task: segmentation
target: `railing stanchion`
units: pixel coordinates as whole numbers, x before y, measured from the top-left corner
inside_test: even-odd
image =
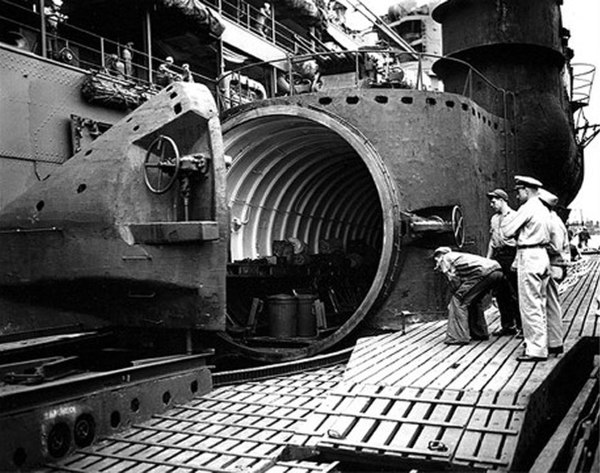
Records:
[[[102,37],[100,37],[100,50],[101,66],[104,70],[106,67],[106,62],[105,51],[104,38]]]
[[[472,101],[473,96],[472,91],[473,93],[472,86],[473,78],[472,69],[469,69],[469,82],[468,80],[469,88],[469,97]]]
[[[355,59],[355,86],[358,87],[359,83],[359,77],[360,73],[359,66],[359,56],[358,52],[356,52],[354,53]]]
[[[418,53],[418,59],[417,78],[416,89],[419,90],[419,89],[424,90],[424,83],[422,75],[423,74],[422,61],[422,55]]]
[[[288,70],[289,90],[288,94],[291,96],[294,95],[294,91],[293,72],[293,65],[291,59],[291,58],[288,54],[287,58]]]
[[[47,48],[47,41],[46,24],[45,9],[44,11],[45,5],[45,0],[39,0],[40,15],[40,19],[41,23],[40,24],[41,48],[43,57],[48,57]]]

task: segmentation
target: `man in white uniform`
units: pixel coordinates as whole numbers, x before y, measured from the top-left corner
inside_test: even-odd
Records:
[[[548,229],[550,218],[549,211],[539,199],[538,194],[542,184],[539,180],[526,176],[515,176],[517,195],[521,205],[512,218],[503,220],[500,228],[506,237],[516,237],[517,243],[516,268],[517,266],[519,304],[525,343],[525,353],[517,357],[518,361],[526,362],[545,361],[548,356],[548,341],[546,305],[547,301],[547,288],[550,271],[549,257],[546,249],[549,243],[549,233]]]
[[[539,194],[540,199],[550,211],[549,233],[550,239],[548,250],[551,271],[547,291],[547,317],[548,339],[548,353],[558,355],[563,353],[563,340],[564,334],[562,324],[562,309],[560,301],[558,288],[559,284],[566,276],[566,267],[570,261],[570,249],[568,232],[563,222],[555,211],[553,210],[558,202],[558,197],[544,189],[540,189]]]

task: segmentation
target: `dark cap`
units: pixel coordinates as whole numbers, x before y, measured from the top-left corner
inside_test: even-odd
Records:
[[[508,194],[502,189],[496,189],[492,191],[487,193],[488,198],[499,198],[504,200],[508,203]]]
[[[515,178],[515,188],[520,188],[524,187],[537,189],[542,187],[544,185],[540,181],[532,177],[528,176],[524,176],[516,175]]]

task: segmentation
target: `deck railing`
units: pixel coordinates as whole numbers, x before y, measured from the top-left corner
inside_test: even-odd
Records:
[[[272,13],[271,17],[263,18],[264,24],[257,20],[264,15],[259,9],[242,0],[200,0],[206,5],[213,8],[224,18],[262,37],[267,41],[291,54],[305,54],[326,51],[317,42],[306,39],[281,23],[275,20]]]
[[[22,4],[9,0],[0,0],[0,20],[2,24],[2,41],[29,52],[85,70],[104,71],[111,75],[119,76],[118,72],[111,69],[111,62],[115,59],[123,61],[123,51],[126,45],[95,34],[66,22],[62,22],[54,29],[48,26],[45,15]],[[151,86],[155,85],[159,67],[165,61],[143,51],[129,47],[132,57],[130,74],[124,74],[122,79],[134,81],[139,84]],[[194,81],[204,83],[213,88],[215,83],[215,79],[191,71]],[[26,21],[17,21],[13,18],[6,16],[3,6],[10,7]],[[176,72],[181,73],[181,68],[175,65],[170,67]]]
[[[329,62],[340,61],[353,62],[352,81],[355,87],[370,88],[398,88],[422,90],[432,90],[430,83],[429,66],[434,60],[442,59],[465,69],[465,78],[462,95],[474,100],[474,84],[477,80],[477,90],[487,86],[496,96],[498,108],[504,110],[504,119],[513,118],[514,108],[514,94],[497,86],[467,62],[457,59],[424,53],[416,53],[416,60],[401,62],[406,52],[395,49],[383,49],[374,47],[355,50],[323,52],[290,56],[285,59],[287,72],[280,74],[279,78],[285,81],[284,88],[277,87],[269,92],[268,97],[287,95],[318,91],[322,85],[319,73],[307,76],[301,72],[307,62],[314,61],[318,64],[325,64]],[[238,86],[234,97],[230,96],[225,100],[218,101],[228,107],[242,104],[247,102],[244,83],[236,78],[245,77],[252,68],[269,66],[276,62],[281,66],[282,59],[249,64],[228,72],[220,78],[219,83],[232,82]],[[369,68],[368,63],[378,57],[380,66]],[[222,87],[218,87],[218,95],[222,98],[223,92]]]

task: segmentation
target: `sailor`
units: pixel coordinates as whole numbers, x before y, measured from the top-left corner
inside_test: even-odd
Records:
[[[548,229],[550,239],[548,249],[547,248],[550,262],[550,277],[548,281],[547,294],[547,319],[548,341],[548,353],[558,355],[563,352],[563,338],[564,334],[562,324],[562,308],[560,303],[558,287],[560,282],[566,277],[566,268],[570,261],[570,249],[568,232],[563,222],[555,211],[553,210],[558,202],[558,197],[544,189],[540,189],[539,194],[539,198],[546,206],[549,210],[550,214],[550,219]]]
[[[183,65],[182,63],[182,80],[185,82],[194,82],[193,76],[188,63],[184,63]]]
[[[486,257],[498,261],[504,274],[505,282],[499,285],[494,295],[497,301],[501,316],[501,328],[495,331],[493,336],[516,335],[521,329],[517,292],[517,274],[513,266],[516,253],[516,240],[512,238],[505,238],[500,229],[501,222],[506,218],[512,217],[515,212],[508,204],[508,194],[502,189],[496,189],[486,194],[490,201],[490,205],[495,212],[490,221],[490,238]]]
[[[267,34],[267,19],[271,19],[271,7],[268,2],[264,2],[257,15],[256,20],[256,29],[261,35],[266,36]]]
[[[133,76],[133,68],[132,64],[133,54],[132,52],[134,43],[132,42],[127,42],[123,48],[121,53],[124,64],[125,74],[128,78]]]
[[[125,66],[121,59],[115,54],[111,54],[108,59],[106,66],[106,68],[109,74],[115,76],[119,78],[124,78],[125,74]]]
[[[517,357],[518,361],[529,362],[546,360],[548,355],[546,310],[547,294],[547,287],[550,271],[549,258],[546,250],[549,240],[548,223],[550,219],[549,211],[542,203],[538,197],[539,190],[542,186],[541,182],[533,177],[525,176],[515,176],[515,189],[521,205],[513,217],[502,220],[501,229],[506,237],[516,237],[517,245],[517,251],[515,262],[517,270],[519,306],[525,343],[525,352]]]
[[[503,274],[499,262],[473,254],[452,251],[449,247],[439,247],[434,252],[434,258],[436,263],[435,270],[444,274],[448,281],[452,297],[448,306],[448,315],[447,334],[444,343],[451,345],[465,345],[469,343],[470,338],[474,340],[487,340],[489,336],[481,302],[484,296],[503,281]]]

